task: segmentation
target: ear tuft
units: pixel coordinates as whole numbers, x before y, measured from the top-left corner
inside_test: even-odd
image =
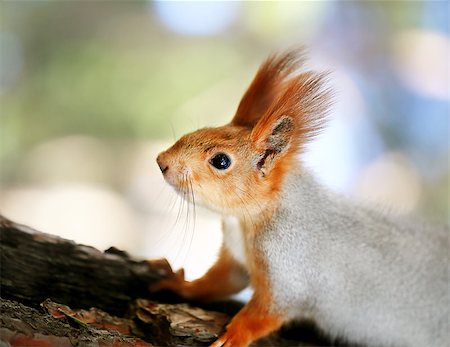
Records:
[[[242,98],[231,124],[240,126],[253,127],[268,109],[278,98],[281,91],[280,87],[286,79],[300,69],[301,64],[304,60],[303,48],[298,48],[276,55],[271,55],[260,67],[251,84]]]
[[[258,163],[262,163],[271,170],[281,160],[286,163],[295,160],[296,155],[302,151],[305,144],[323,129],[332,95],[331,90],[324,88],[327,74],[318,74],[311,72],[306,72],[301,74],[291,77],[280,86],[281,91],[278,97],[253,128],[251,135],[252,148],[256,156],[260,159]],[[267,175],[269,171],[266,169],[263,175]]]
[[[250,86],[244,95],[240,103],[236,114],[231,123],[233,125],[243,126],[252,128],[250,139],[252,149],[254,153],[254,163],[256,168],[260,169],[265,177],[281,160],[285,163],[292,163],[297,154],[303,150],[304,144],[314,137],[323,128],[331,101],[332,93],[330,89],[324,88],[327,77],[326,73],[319,74],[309,71],[301,72],[300,67],[304,61],[302,49],[294,49],[279,55],[274,55],[270,57],[262,64]]]
[[[287,115],[293,120],[297,147],[300,147],[320,132],[323,128],[326,122],[328,110],[331,103],[332,93],[330,89],[324,88],[327,74],[318,74],[311,72],[305,72],[288,80],[281,86],[282,92],[279,97],[271,106],[258,122],[252,132],[252,140],[256,143],[263,134],[267,132],[267,128],[271,128]]]

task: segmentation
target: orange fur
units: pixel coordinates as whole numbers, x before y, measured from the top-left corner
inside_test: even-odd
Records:
[[[159,155],[158,160],[168,165],[169,169],[165,174],[165,178],[178,191],[183,194],[190,184],[184,177],[188,174],[193,183],[192,188],[195,194],[196,202],[215,210],[223,214],[236,215],[244,219],[252,219],[269,208],[275,198],[274,189],[270,180],[263,180],[254,168],[250,159],[256,154],[251,152],[250,143],[250,129],[238,126],[228,125],[218,128],[205,128],[184,136],[166,151]],[[229,170],[221,172],[212,168],[208,161],[213,154],[220,151],[225,152],[232,156],[233,163]],[[185,194],[185,198],[190,199],[189,194]],[[254,187],[250,192],[247,187]],[[250,160],[241,160],[248,157]]]
[[[232,320],[227,331],[213,346],[244,346],[278,328],[283,323],[282,314],[274,306],[268,276],[267,261],[256,246],[255,237],[264,231],[279,203],[279,194],[286,173],[291,171],[297,163],[297,155],[304,149],[304,144],[322,128],[330,98],[330,91],[322,89],[325,76],[308,72],[300,73],[299,69],[302,62],[301,54],[294,50],[281,55],[272,56],[264,62],[242,99],[231,123],[222,127],[201,129],[184,136],[166,151],[160,154],[157,159],[167,181],[188,200],[194,200],[224,215],[231,215],[238,218],[243,229],[247,264],[245,266],[247,273],[235,261],[224,247],[216,264],[201,278],[192,282],[186,282],[180,272],[173,279],[163,280],[160,288],[170,289],[189,299],[211,300],[229,295],[242,289],[246,282],[242,279],[249,275],[254,292],[252,299]],[[212,167],[210,159],[218,153],[226,153],[231,160],[230,168],[222,170]]]
[[[210,347],[230,346],[246,346],[250,343],[278,329],[283,324],[282,312],[273,309],[273,301],[267,274],[267,269],[266,260],[259,252],[252,248],[252,241],[254,234],[246,234],[247,255],[249,270],[251,277],[251,283],[254,290],[252,298],[239,312],[231,321],[227,327],[227,331],[216,341]]]
[[[278,55],[272,55],[262,64],[248,89],[241,100],[231,124],[240,126],[253,127],[270,106],[274,103],[277,98],[280,91],[279,87],[288,76],[298,69],[302,59],[302,54],[301,50],[297,49]]]
[[[206,301],[221,299],[225,298],[242,290],[248,285],[248,276],[244,269],[234,260],[226,249],[222,247],[218,260],[208,271],[204,276],[197,280],[188,283],[185,289],[188,298]]]
[[[290,154],[298,152],[304,144],[318,133],[322,128],[325,123],[327,110],[330,104],[331,91],[322,88],[324,80],[326,75],[306,72],[284,81],[279,97],[266,111],[262,116],[252,131],[251,137],[251,141],[254,146],[255,150],[263,150],[268,146],[265,142],[273,127],[277,120],[284,116],[290,116],[295,123],[293,136],[291,137],[292,144],[289,149]]]
[[[232,319],[231,323],[227,327],[227,331],[217,340],[210,347],[218,347],[222,346],[227,347],[243,347],[247,346],[252,342],[280,328],[283,322],[282,315],[271,312],[266,308],[264,307],[265,303],[253,299]]]
[[[240,291],[248,285],[248,276],[243,268],[234,260],[226,249],[222,247],[217,261],[207,272],[203,277],[191,282],[184,280],[184,271],[179,271],[171,276],[158,282],[150,288],[151,291],[170,290],[187,299],[203,301],[211,301],[225,298]]]

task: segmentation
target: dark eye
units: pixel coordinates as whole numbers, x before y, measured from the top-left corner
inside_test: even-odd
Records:
[[[224,170],[228,168],[231,164],[231,160],[229,156],[223,153],[219,153],[215,155],[209,160],[209,163],[216,168],[220,170]]]

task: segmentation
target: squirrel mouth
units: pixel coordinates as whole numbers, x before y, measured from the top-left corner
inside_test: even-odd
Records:
[[[192,200],[192,195],[194,194],[193,187],[191,180],[185,175],[182,176],[185,176],[181,178],[174,176],[169,176],[165,175],[164,178],[167,183],[180,195],[187,200]]]

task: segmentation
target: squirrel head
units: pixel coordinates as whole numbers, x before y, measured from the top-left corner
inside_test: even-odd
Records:
[[[235,116],[229,124],[221,127],[200,129],[182,137],[169,149],[159,154],[157,162],[167,182],[173,186],[184,198],[198,202],[221,213],[239,216],[260,214],[275,204],[284,179],[287,173],[296,169],[298,162],[297,155],[302,152],[305,144],[323,127],[330,100],[330,90],[322,88],[326,74],[299,71],[303,61],[301,51],[293,50],[283,54],[270,56],[261,66],[239,105]]]

